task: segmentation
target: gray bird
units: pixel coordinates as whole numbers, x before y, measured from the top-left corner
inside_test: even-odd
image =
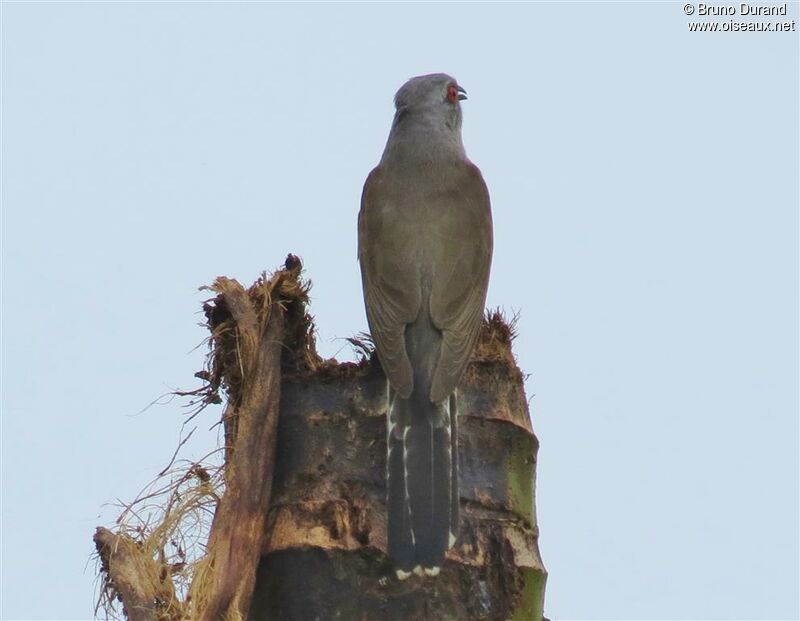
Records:
[[[486,298],[492,253],[492,226],[489,194],[479,169],[466,156],[461,137],[463,88],[446,73],[413,77],[400,88],[395,97],[396,112],[382,159],[365,181],[359,216],[359,256],[366,310],[372,338],[388,382],[387,445],[387,512],[389,553],[399,578],[407,578],[412,572],[437,576],[446,550],[454,544],[458,530],[459,495],[456,423],[457,419],[456,388],[475,346]]]

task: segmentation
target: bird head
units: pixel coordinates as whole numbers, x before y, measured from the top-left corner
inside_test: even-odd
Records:
[[[395,96],[395,104],[398,116],[422,117],[429,122],[441,121],[452,130],[459,130],[461,125],[461,112],[460,101],[467,99],[466,92],[453,77],[443,73],[435,73],[411,78],[398,90]]]

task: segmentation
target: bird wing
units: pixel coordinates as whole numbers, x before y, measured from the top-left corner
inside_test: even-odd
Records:
[[[392,387],[404,398],[409,398],[413,387],[413,371],[405,348],[405,327],[418,316],[421,300],[418,278],[419,269],[414,264],[417,256],[411,251],[415,245],[412,238],[415,229],[403,220],[409,215],[394,197],[394,193],[380,166],[372,171],[365,182],[359,216],[359,257],[366,310],[371,333],[384,371]]]
[[[448,200],[454,202],[454,207],[448,210],[454,222],[445,224],[442,230],[450,233],[452,238],[439,245],[442,250],[436,261],[436,273],[431,293],[430,310],[433,323],[443,334],[441,354],[433,377],[430,398],[433,402],[441,401],[453,392],[471,356],[478,336],[487,293],[493,243],[490,199],[486,185],[478,168],[470,163],[466,169],[466,174],[449,194]]]

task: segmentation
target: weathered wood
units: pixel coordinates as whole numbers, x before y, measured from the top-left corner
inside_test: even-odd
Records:
[[[130,621],[157,621],[170,618],[168,610],[175,597],[174,589],[170,578],[164,575],[162,566],[150,556],[142,553],[141,544],[124,534],[116,534],[106,528],[98,527],[93,538],[101,563],[102,570],[117,596],[123,602],[125,613]]]
[[[285,321],[285,312],[281,297],[281,286],[286,278],[296,279],[297,273],[281,270],[268,281],[262,279],[246,292],[238,282],[224,278],[218,278],[213,287],[219,296],[206,308],[212,334],[220,339],[219,353],[227,358],[220,363],[229,366],[221,371],[227,380],[236,377],[236,385],[228,384],[229,399],[223,419],[226,425],[226,446],[225,491],[214,516],[208,543],[207,573],[200,588],[193,588],[200,619],[204,621],[245,618],[250,605],[271,496],[276,434],[281,390],[281,363]],[[231,357],[225,347],[231,347],[230,338],[235,338],[236,356]]]

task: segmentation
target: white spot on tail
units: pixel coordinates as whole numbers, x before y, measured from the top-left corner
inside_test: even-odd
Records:
[[[409,521],[409,528],[412,546],[416,544],[414,530],[412,525],[411,514],[410,495],[408,489],[407,451],[406,438],[411,426],[406,426],[403,432],[403,458],[404,480],[404,498],[405,504],[408,509]]]
[[[391,452],[391,437],[394,426],[391,415],[391,390],[389,382],[387,378],[386,387],[386,409],[387,431],[387,449],[386,472],[386,480],[388,483],[389,474],[389,468]],[[388,502],[388,484],[387,485],[387,504]]]

